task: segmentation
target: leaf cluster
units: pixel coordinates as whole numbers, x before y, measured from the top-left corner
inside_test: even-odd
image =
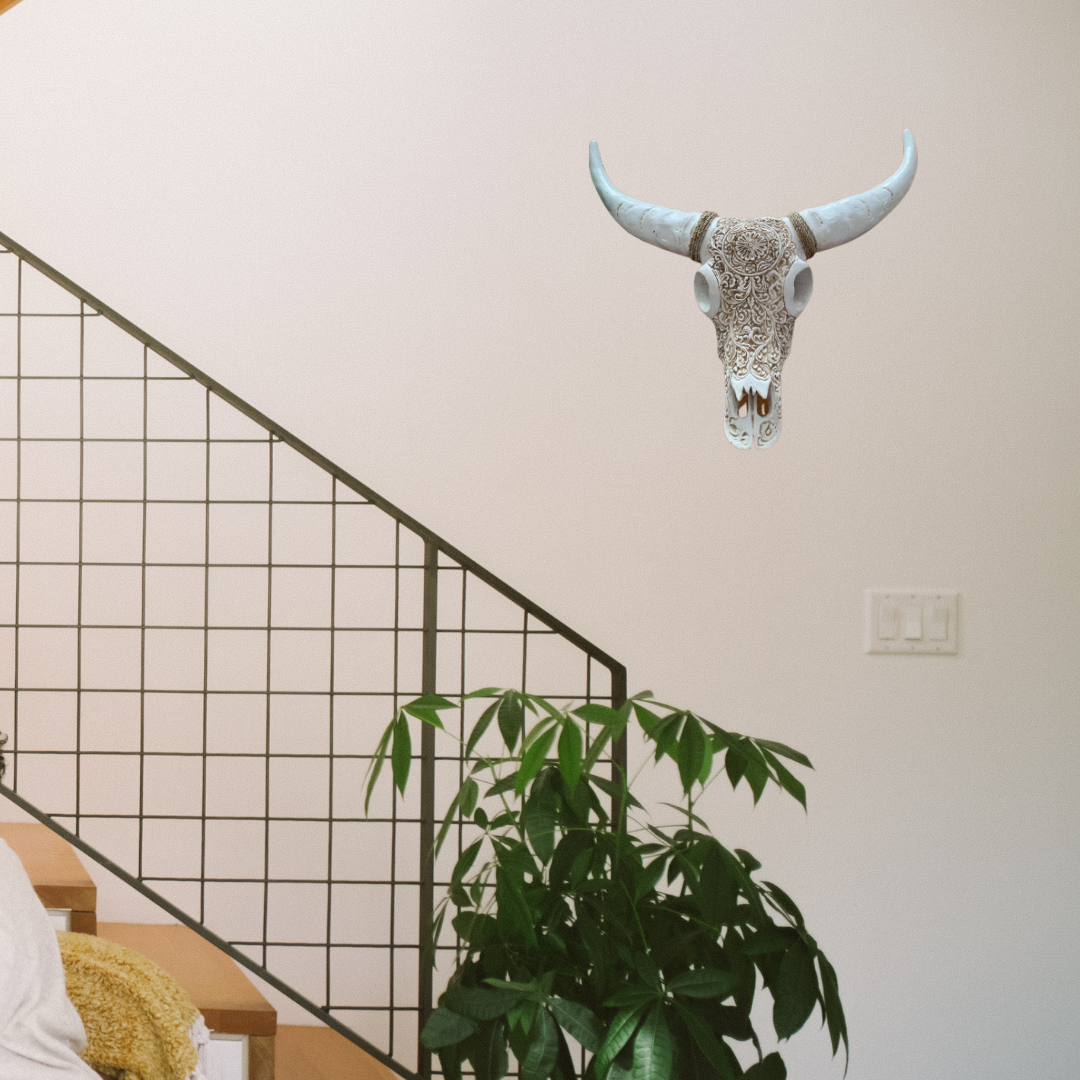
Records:
[[[796,903],[777,885],[754,878],[761,865],[749,852],[722,846],[693,807],[710,781],[723,775],[734,790],[745,780],[756,802],[771,782],[806,806],[806,790],[781,759],[812,768],[806,756],[780,743],[745,737],[642,693],[617,710],[593,703],[563,709],[538,696],[487,687],[467,697],[491,699],[461,746],[467,774],[444,819],[435,845],[440,848],[456,823],[471,825],[435,920],[432,950],[449,912],[459,943],[456,968],[421,1037],[439,1055],[446,1080],[460,1080],[467,1062],[478,1080],[502,1080],[515,1057],[523,1080],[578,1080],[577,1044],[588,1056],[581,1080],[736,1080],[782,1080],[787,1072],[779,1053],[764,1054],[749,1015],[760,988],[770,993],[776,1037],[787,1040],[819,1009],[835,1053],[848,1036],[835,971],[808,931]],[[650,822],[622,773],[604,777],[605,752],[634,720],[651,746],[655,762],[675,762],[685,796],[684,825],[663,829]],[[438,713],[460,707],[446,698],[426,696],[403,707],[387,727],[368,772],[368,801],[388,757],[396,787],[405,791],[411,764],[410,719],[446,730]],[[502,747],[495,757],[477,751],[494,724]],[[740,1042],[754,1047],[758,1061],[746,1069],[732,1047]]]

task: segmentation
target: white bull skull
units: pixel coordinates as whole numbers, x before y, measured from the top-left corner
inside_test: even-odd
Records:
[[[612,216],[631,234],[654,245],[702,262],[694,278],[695,295],[700,308],[715,324],[725,376],[727,438],[739,448],[771,446],[780,434],[782,366],[790,350],[795,320],[810,300],[814,281],[807,261],[817,252],[852,241],[880,223],[903,198],[913,181],[917,164],[916,146],[910,131],[904,131],[904,157],[898,171],[884,183],[860,195],[779,218],[740,219],[722,218],[711,212],[691,213],[663,208],[624,195],[613,186],[604,170],[596,141],[590,145],[590,168],[595,188]]]

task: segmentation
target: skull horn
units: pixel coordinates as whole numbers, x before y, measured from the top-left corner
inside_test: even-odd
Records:
[[[862,194],[801,212],[801,216],[809,227],[816,242],[816,251],[832,248],[851,241],[866,233],[886,217],[905,196],[913,180],[917,165],[917,150],[911,131],[905,130],[903,135],[904,155],[899,169],[882,184]]]
[[[613,186],[604,169],[596,140],[590,143],[590,170],[595,188],[607,209],[619,224],[631,234],[649,243],[680,255],[696,257],[697,251],[691,256],[690,248],[695,228],[703,215],[664,208],[629,197]]]

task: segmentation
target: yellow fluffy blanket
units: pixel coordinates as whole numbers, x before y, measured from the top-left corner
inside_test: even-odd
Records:
[[[67,994],[81,1016],[87,1034],[87,1046],[82,1058],[101,1075],[119,1080],[187,1080],[196,1070],[198,1055],[189,1033],[200,1015],[188,995],[165,971],[136,951],[94,936],[64,932],[57,934],[65,969]]]

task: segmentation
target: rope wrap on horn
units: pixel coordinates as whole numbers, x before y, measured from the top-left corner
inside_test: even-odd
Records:
[[[797,210],[789,213],[788,218],[795,232],[799,239],[808,260],[817,252],[818,248],[816,237],[803,217]]]
[[[708,228],[719,215],[711,211],[706,211],[701,213],[692,233],[689,244],[689,257],[697,262],[703,261],[701,255],[701,246]]]

